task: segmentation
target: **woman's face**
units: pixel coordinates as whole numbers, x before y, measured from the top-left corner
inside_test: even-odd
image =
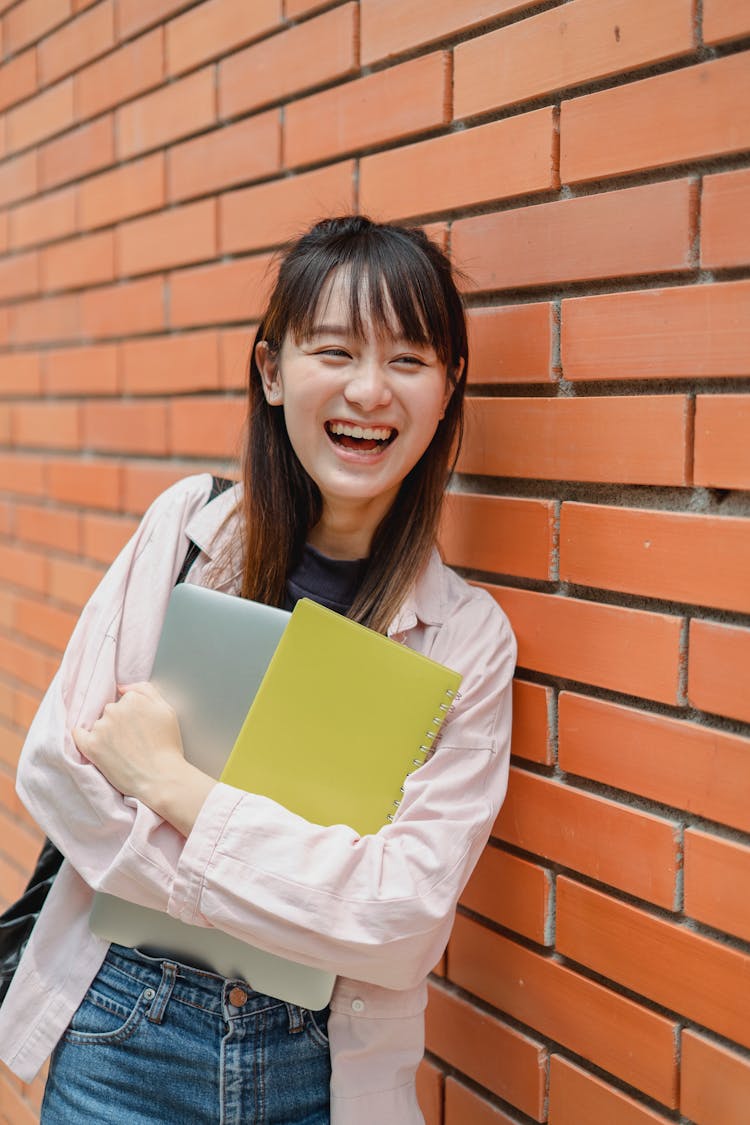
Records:
[[[298,458],[323,495],[324,517],[356,508],[373,531],[394,500],[401,483],[429,446],[451,394],[445,368],[430,345],[417,345],[381,332],[364,316],[364,338],[359,338],[351,331],[346,287],[336,275],[323,298],[311,337],[297,342],[287,335],[277,357],[272,357],[264,341],[258,345],[257,360],[269,403],[283,407],[288,434]]]

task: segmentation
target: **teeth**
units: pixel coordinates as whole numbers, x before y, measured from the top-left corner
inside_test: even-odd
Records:
[[[330,432],[337,435],[374,440],[385,441],[390,437],[393,431],[391,427],[369,427],[365,428],[358,426],[336,422],[329,424]]]

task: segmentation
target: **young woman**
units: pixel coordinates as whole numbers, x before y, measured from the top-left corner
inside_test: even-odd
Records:
[[[470,586],[443,565],[434,547],[441,499],[460,435],[467,360],[465,319],[446,256],[420,232],[349,217],[320,222],[288,251],[254,345],[249,372],[248,436],[241,483],[208,504],[209,476],[188,477],[158,498],[86,607],[23,748],[17,782],[22,801],[66,857],[0,1013],[0,1057],[26,1081],[53,1051],[42,1116],[43,1125],[158,1122],[371,1125],[421,1122],[413,1081],[422,1053],[426,979],[448,940],[458,896],[484,846],[505,793],[515,643],[505,617],[486,593]],[[304,593],[463,673],[462,693],[432,757],[408,779],[397,817],[374,836],[359,837],[344,825],[320,828],[265,798],[218,783],[184,761],[175,714],[147,682],[167,601],[191,540],[201,549],[187,580],[289,609]],[[197,925],[217,927],[272,952],[339,974],[329,1011],[311,1014],[193,965],[108,944],[93,936],[86,922],[93,889],[110,892]]]

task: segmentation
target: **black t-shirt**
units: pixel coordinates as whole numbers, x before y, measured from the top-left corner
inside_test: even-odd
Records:
[[[290,611],[301,597],[306,597],[328,608],[345,615],[353,604],[367,564],[367,559],[351,560],[342,560],[329,558],[310,545],[306,543],[301,561],[290,574],[287,581],[287,597],[284,608]]]

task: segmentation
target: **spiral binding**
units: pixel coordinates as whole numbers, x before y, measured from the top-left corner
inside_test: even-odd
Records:
[[[444,721],[456,696],[456,692],[449,689],[444,694],[450,702],[443,702],[439,704],[439,709],[443,714],[435,717],[430,721],[436,726],[436,730],[427,730],[424,735],[428,745],[422,743],[418,749],[425,755],[421,758],[416,757],[411,760],[415,769],[423,765],[432,749],[431,745],[437,736],[439,729]],[[386,821],[393,822],[396,812],[387,813]],[[400,808],[401,800],[393,800],[394,809]],[[404,794],[404,783],[400,787],[400,792]],[[415,770],[408,770],[407,777]]]

